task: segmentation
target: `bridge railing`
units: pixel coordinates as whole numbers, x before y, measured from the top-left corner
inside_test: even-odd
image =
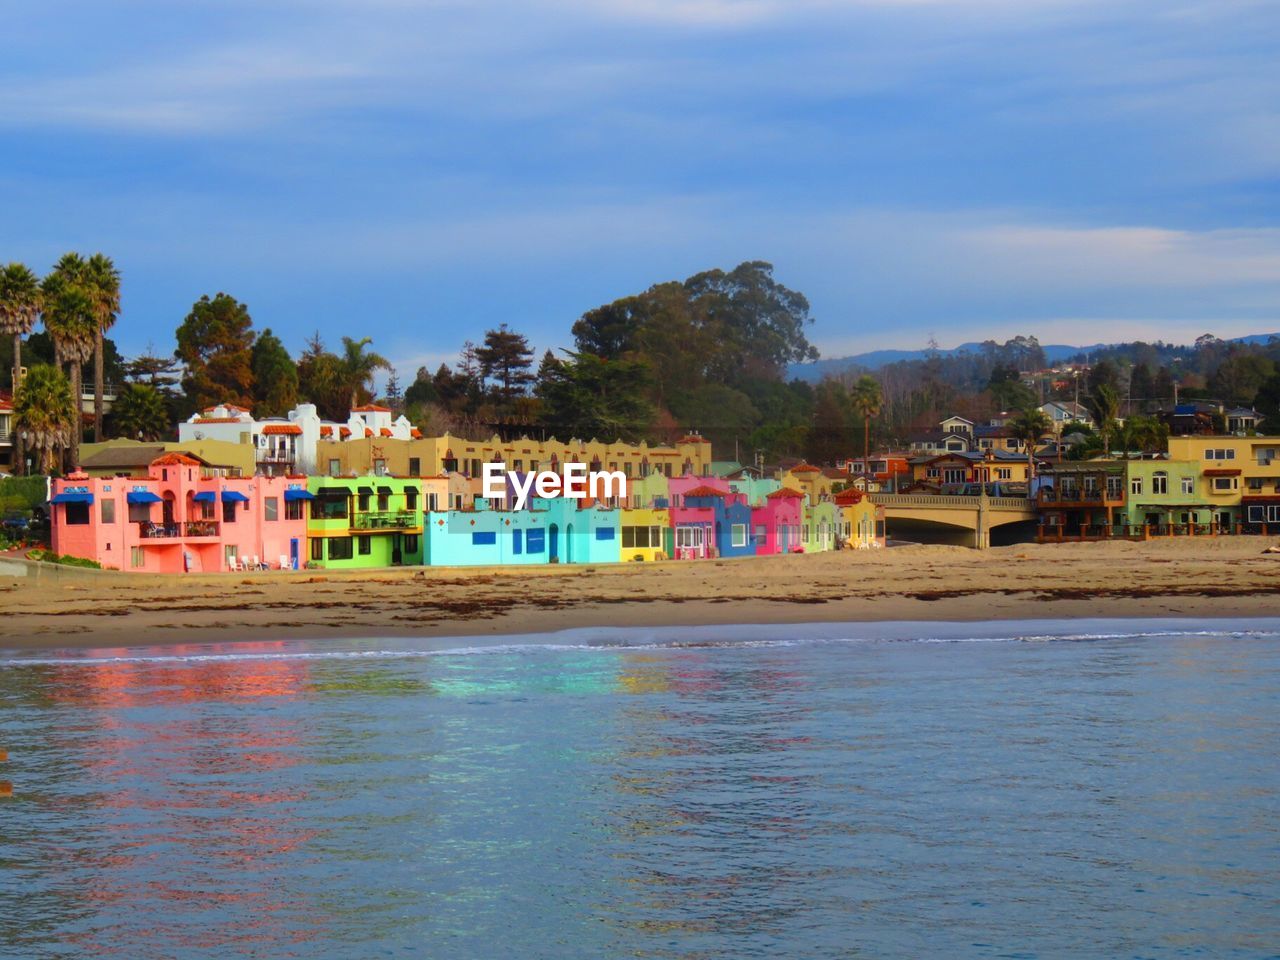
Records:
[[[872,502],[886,507],[908,507],[959,508],[974,509],[978,507],[982,498],[975,496],[960,496],[917,494],[883,494],[878,493],[870,495]],[[1003,497],[986,497],[988,508],[1000,510],[1034,511],[1035,501],[1029,498]]]

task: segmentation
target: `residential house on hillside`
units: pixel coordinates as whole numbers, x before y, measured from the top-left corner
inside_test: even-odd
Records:
[[[310,565],[326,569],[340,569],[421,564],[423,556],[423,502],[421,480],[385,477],[336,478],[311,476],[307,488],[311,496],[308,529]]]
[[[1099,539],[1111,536],[1114,528],[1126,520],[1126,467],[1122,460],[1091,460],[1060,463],[1044,469],[1036,493],[1036,507],[1040,517],[1039,539]]]

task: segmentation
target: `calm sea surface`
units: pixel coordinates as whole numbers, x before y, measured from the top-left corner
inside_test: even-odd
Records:
[[[1263,957],[1280,955],[1280,624],[1144,623],[783,628],[573,636],[508,648],[432,650],[384,641],[131,651],[96,651],[59,664],[44,654],[0,654],[0,773],[15,793],[0,803],[0,957],[422,958]]]

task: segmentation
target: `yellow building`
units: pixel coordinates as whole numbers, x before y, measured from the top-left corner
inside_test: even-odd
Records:
[[[805,463],[801,464],[781,472],[778,477],[781,484],[805,494],[810,504],[815,504],[830,499],[836,480],[827,476],[821,468]]]
[[[1170,436],[1168,443],[1170,461],[1197,461],[1200,471],[1200,497],[1212,508],[1216,522],[1221,526],[1240,524],[1280,523],[1280,437],[1223,435],[1219,436],[1196,435],[1192,436]]]
[[[619,470],[629,477],[642,478],[658,472],[667,477],[686,475],[710,476],[712,459],[711,442],[697,435],[684,436],[674,446],[572,440],[564,442],[552,438],[546,441],[530,440],[503,441],[497,435],[484,442],[445,435],[438,437],[403,440],[377,437],[344,440],[322,439],[318,442],[316,461],[320,472],[333,476],[384,474],[395,476],[433,476],[454,471],[478,479],[485,463],[502,462],[506,469],[520,471],[559,470],[559,464],[574,462],[587,464],[590,470]]]
[[[620,561],[625,562],[641,561],[648,562],[670,558],[672,531],[669,512],[665,509],[637,508],[625,508],[620,511]]]
[[[852,487],[835,494],[834,502],[838,510],[839,538],[845,548],[859,549],[885,546],[884,508],[876,505],[860,491]]]

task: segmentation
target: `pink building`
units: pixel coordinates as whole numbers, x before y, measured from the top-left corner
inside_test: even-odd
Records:
[[[50,505],[52,549],[57,553],[95,560],[105,568],[158,573],[229,571],[256,561],[273,569],[300,567],[306,560],[307,481],[282,477],[204,477],[200,461],[172,452],[152,462],[147,476],[91,478],[79,473],[52,482]]]
[[[670,506],[675,507],[682,506],[686,495],[691,491],[701,488],[709,488],[717,491],[724,496],[729,496],[732,492],[728,481],[718,477],[702,477],[687,473],[681,476],[669,478],[668,487],[670,499]]]
[[[804,495],[797,490],[784,486],[767,495],[762,504],[753,508],[752,513],[756,551],[759,556],[794,552],[801,546],[801,529]]]

